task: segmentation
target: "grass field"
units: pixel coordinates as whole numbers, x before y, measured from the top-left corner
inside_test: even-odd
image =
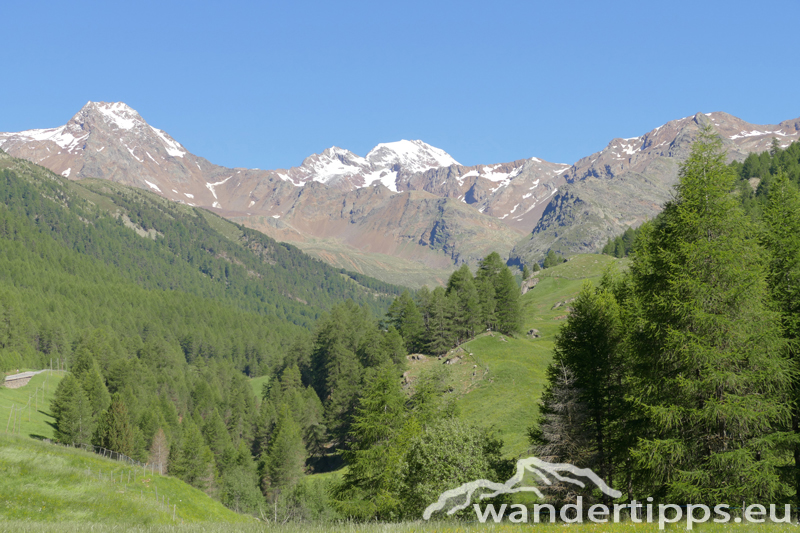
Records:
[[[52,417],[49,411],[54,392],[65,372],[47,371],[33,377],[27,385],[17,389],[0,388],[0,433],[8,431],[19,435],[37,439],[52,438],[53,434]]]

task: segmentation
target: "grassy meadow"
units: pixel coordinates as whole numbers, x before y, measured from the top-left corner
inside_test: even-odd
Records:
[[[523,332],[513,337],[494,332],[485,332],[441,358],[427,357],[420,361],[412,360],[409,376],[412,381],[424,370],[443,364],[446,360],[461,357],[452,364],[446,365],[456,404],[463,419],[484,426],[493,426],[505,440],[504,455],[511,457],[518,457],[525,454],[528,447],[527,431],[537,416],[537,403],[546,382],[545,371],[552,357],[553,338],[566,317],[569,300],[577,296],[586,280],[596,283],[610,265],[617,264],[617,268],[625,268],[626,261],[603,255],[587,254],[572,257],[570,261],[534,274],[540,282],[522,297],[523,313]],[[536,338],[526,335],[530,329],[538,329],[540,337]]]
[[[0,386],[0,432],[6,432],[35,439],[50,439],[53,435],[53,418],[49,412],[50,404],[57,386],[65,372],[53,371],[47,371],[34,376],[27,385],[16,389],[10,389]]]
[[[85,451],[36,441],[25,436],[14,436],[0,433],[0,515],[3,521],[0,525],[0,530],[5,530],[12,524],[38,523],[35,528],[46,527],[43,523],[69,522],[127,526],[133,524],[144,525],[207,522],[246,522],[252,519],[236,514],[198,490],[175,478],[160,475]]]

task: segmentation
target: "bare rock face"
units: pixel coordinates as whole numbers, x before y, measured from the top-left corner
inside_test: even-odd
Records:
[[[680,163],[689,155],[691,145],[702,126],[709,125],[720,134],[730,160],[744,160],[749,153],[768,150],[774,137],[785,147],[800,137],[800,120],[785,121],[778,125],[753,125],[725,113],[717,112],[705,114],[701,113],[665,124],[640,137],[612,140],[604,150],[581,159],[564,173],[566,184],[553,197],[527,239],[512,249],[510,263],[521,264],[539,260],[551,249],[562,254],[597,252],[612,237],[655,216],[670,197],[677,180]]]
[[[521,288],[521,294],[523,295],[533,288],[538,284],[539,280],[536,276],[522,281]]]
[[[444,269],[460,263],[473,263],[493,250],[517,264],[539,259],[550,249],[566,254],[597,251],[611,237],[654,216],[669,197],[681,162],[686,156],[701,124],[709,124],[720,133],[732,159],[743,159],[750,152],[767,150],[774,136],[784,145],[800,137],[800,118],[772,126],[752,125],[725,113],[700,114],[667,123],[637,138],[612,140],[606,148],[571,165],[547,162],[535,157],[497,164],[464,167],[442,150],[417,140],[379,144],[364,157],[335,146],[306,158],[297,168],[269,170],[221,167],[192,154],[167,133],[148,124],[137,112],[123,103],[89,102],[62,127],[0,134],[0,147],[11,155],[28,159],[71,179],[100,178],[140,187],[175,201],[209,209],[286,242],[334,242],[363,253],[396,256],[433,268]],[[382,277],[392,281],[391,266]]]

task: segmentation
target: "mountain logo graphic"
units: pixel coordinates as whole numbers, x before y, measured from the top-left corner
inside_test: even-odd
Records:
[[[579,478],[585,478],[592,482],[605,494],[615,499],[622,496],[621,492],[610,487],[598,476],[591,470],[587,468],[579,468],[569,463],[550,463],[534,457],[517,460],[516,473],[504,483],[498,483],[483,479],[476,480],[447,491],[441,494],[436,502],[428,506],[423,513],[423,519],[428,520],[436,511],[445,511],[449,516],[468,507],[475,496],[479,500],[492,498],[504,494],[509,494],[521,492],[532,492],[542,499],[543,494],[535,485],[522,485],[523,480],[526,473],[531,473],[545,485],[552,485],[554,481],[570,483],[582,488],[586,488],[586,483]]]

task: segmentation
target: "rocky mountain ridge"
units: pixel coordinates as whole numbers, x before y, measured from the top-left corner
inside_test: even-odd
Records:
[[[517,263],[535,261],[550,249],[564,253],[596,251],[608,237],[657,214],[677,178],[677,170],[701,124],[708,123],[720,133],[731,158],[743,159],[749,152],[767,150],[774,136],[786,145],[800,136],[800,119],[760,127],[724,113],[699,114],[667,123],[639,137],[613,140],[602,150],[570,165],[547,162],[535,157],[504,163],[464,166],[442,150],[417,140],[379,144],[364,157],[335,146],[309,156],[297,168],[269,170],[221,167],[195,155],[163,131],[148,124],[136,111],[123,103],[88,102],[64,127],[0,134],[0,148],[17,157],[29,159],[73,180],[92,176],[143,188],[175,201],[206,208],[277,238],[310,247],[323,242],[361,253],[401,258],[428,268],[446,269],[463,262],[472,263],[493,249]],[[383,278],[391,281],[391,267]]]

